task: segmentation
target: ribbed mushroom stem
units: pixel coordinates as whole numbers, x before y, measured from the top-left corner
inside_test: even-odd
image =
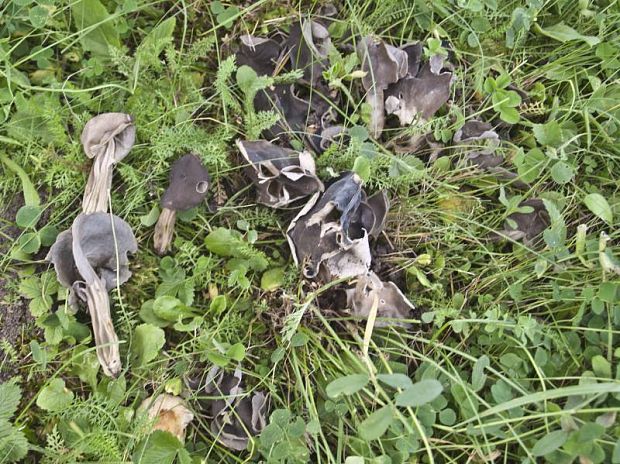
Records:
[[[373,138],[378,139],[381,135],[385,123],[384,106],[384,94],[383,90],[375,86],[369,90],[366,97],[366,101],[371,107],[371,111],[369,125],[369,132]]]
[[[95,159],[90,172],[83,199],[82,208],[83,212],[87,214],[97,212],[107,212],[108,206],[108,199],[111,188],[112,181],[113,163],[108,153],[105,154]]]
[[[104,282],[100,278],[96,277],[91,284],[86,284],[85,291],[87,303],[91,317],[96,347],[97,356],[106,376],[117,377],[121,369],[121,364],[118,338],[111,318],[109,298]]]
[[[176,211],[167,208],[163,208],[158,219],[154,232],[154,248],[159,255],[163,255],[170,249],[176,217]]]

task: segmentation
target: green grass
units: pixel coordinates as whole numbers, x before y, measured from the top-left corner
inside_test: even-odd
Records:
[[[15,414],[0,414],[0,462],[9,462],[9,422],[22,431],[30,444],[25,462],[140,462],[139,449],[151,459],[204,462],[431,463],[620,462],[620,346],[620,298],[618,266],[620,231],[620,5],[616,2],[576,2],[355,0],[338,1],[337,29],[350,28],[353,35],[373,33],[396,45],[438,37],[456,56],[451,102],[424,125],[393,130],[388,134],[433,135],[447,145],[466,117],[502,124],[484,80],[504,73],[525,96],[517,125],[500,127],[505,167],[529,179],[526,191],[465,164],[463,151],[447,149],[435,160],[429,148],[399,156],[384,142],[354,139],[317,157],[321,179],[351,168],[364,149],[373,151],[367,190],[388,189],[392,202],[384,237],[394,249],[381,259],[420,312],[410,329],[375,328],[369,340],[365,324],[334,311],[321,311],[316,300],[331,290],[304,282],[291,260],[284,234],[295,210],[272,210],[254,203],[254,193],[243,174],[234,140],[259,133],[263,122],[236,84],[235,69],[227,59],[242,33],[265,36],[318,9],[319,2],[247,2],[230,11],[228,24],[211,2],[11,0],[0,7],[0,153],[23,170],[38,192],[45,217],[34,229],[15,228],[15,211],[24,204],[22,178],[1,161],[0,282],[5,293],[0,308],[0,328],[23,296],[34,316],[17,338],[0,345],[0,370],[17,373],[23,396]],[[65,231],[78,213],[90,165],[78,139],[84,125],[95,113],[123,111],[134,115],[138,141],[126,159],[116,167],[111,208],[133,227],[140,249],[131,259],[132,279],[110,294],[116,329],[122,342],[123,375],[117,382],[104,377],[97,364],[86,313],[71,315],[45,261],[46,244],[36,253],[24,253],[19,238],[50,225]],[[187,372],[206,372],[227,346],[243,346],[241,366],[249,390],[268,391],[274,419],[249,452],[231,452],[213,439],[207,416],[198,413],[188,430],[184,453],[158,443],[143,444],[149,428],[134,417],[137,406],[153,392],[175,391]],[[204,314],[195,330],[186,332],[165,328],[166,344],[143,366],[132,359],[141,304],[171,290],[162,287],[161,260],[152,249],[153,225],[146,219],[166,188],[169,163],[186,152],[198,152],[214,180],[208,197],[220,207],[214,214],[202,206],[176,223],[173,253],[175,275],[165,282],[182,289],[180,299]],[[543,239],[534,245],[491,239],[510,212],[500,200],[503,191],[507,197],[544,198],[559,211]],[[261,290],[261,271],[251,270],[235,279],[231,260],[208,251],[204,238],[219,226],[240,231],[246,260],[263,252],[271,268],[285,268],[278,291]],[[438,380],[442,394],[418,406],[400,405],[401,388],[389,387],[384,375],[404,373],[414,381]],[[348,126],[365,125],[358,81],[343,81],[342,103],[334,106]],[[75,394],[66,407],[47,411],[39,406],[40,393],[57,378]],[[330,399],[325,389],[335,379],[358,374],[365,380],[356,391]],[[583,203],[587,194],[600,193],[612,212],[611,220]],[[171,37],[155,37],[148,32],[168,18],[175,18]],[[561,20],[576,31],[564,42],[549,36]],[[202,393],[183,388],[191,408],[198,412]],[[217,294],[226,295],[227,307],[220,312],[211,303]],[[90,13],[80,20],[80,6],[88,5]],[[605,249],[601,249],[601,233],[610,235]],[[577,233],[580,224],[588,228],[582,240]],[[596,37],[599,43],[592,46],[582,36]],[[98,17],[92,5],[104,5]]]

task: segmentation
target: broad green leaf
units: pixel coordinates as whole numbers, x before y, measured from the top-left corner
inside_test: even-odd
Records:
[[[173,464],[178,453],[183,448],[183,444],[173,435],[168,431],[157,430],[152,433],[138,446],[133,459],[136,464]]]
[[[413,383],[410,377],[404,374],[398,373],[392,374],[377,374],[377,380],[393,388],[398,388],[405,389],[413,385]]]
[[[600,355],[595,355],[597,356],[592,357],[591,361],[593,370],[597,377],[605,379],[612,379],[612,370],[611,365],[607,359]]]
[[[139,217],[140,222],[143,226],[148,227],[155,225],[158,219],[160,214],[160,210],[158,206],[154,205],[150,211],[145,215]]]
[[[591,36],[586,36],[581,34],[577,31],[563,22],[561,22],[546,28],[540,28],[541,33],[562,43],[575,40],[583,41],[584,42],[591,46],[597,45],[600,41],[599,37]]]
[[[120,48],[120,43],[119,34],[116,29],[113,19],[104,6],[99,0],[79,0],[71,5],[71,10],[75,27],[80,34],[81,42],[84,50],[92,52],[94,55],[105,56],[109,56],[109,46]]]
[[[371,169],[370,160],[365,156],[358,156],[355,160],[352,170],[366,183],[370,178],[371,173]]]
[[[561,145],[563,141],[562,132],[560,125],[557,121],[551,121],[544,124],[533,124],[533,132],[537,141],[541,145],[546,146],[557,147]]]
[[[21,235],[18,240],[18,244],[21,251],[28,254],[33,254],[38,252],[41,246],[41,241],[38,233],[34,232],[28,232]]]
[[[68,407],[73,401],[74,393],[65,387],[65,381],[59,378],[54,378],[47,386],[42,389],[37,398],[36,401],[37,406],[44,410],[52,412],[60,411]]]
[[[531,451],[533,456],[538,457],[545,456],[558,449],[565,443],[568,437],[568,433],[562,430],[558,430],[553,432],[552,432],[541,438],[534,444]]]
[[[276,290],[281,287],[285,279],[285,274],[284,272],[285,268],[281,267],[268,270],[261,275],[261,288],[266,291],[270,292]]]
[[[517,124],[520,119],[520,115],[517,109],[510,107],[502,107],[500,111],[500,118],[504,121],[510,124]]]
[[[47,22],[50,15],[50,8],[54,7],[47,7],[38,5],[31,8],[30,9],[28,14],[30,22],[35,29],[43,28]]]
[[[160,350],[165,344],[165,332],[160,328],[150,324],[142,324],[135,328],[132,347],[131,350],[137,366],[143,366],[152,360],[156,358]]]
[[[550,171],[552,179],[557,183],[561,184],[565,184],[571,181],[574,175],[574,170],[572,166],[567,163],[563,161],[557,161],[553,166]]]
[[[358,429],[358,433],[361,438],[368,441],[378,439],[387,431],[393,420],[393,412],[390,405],[384,406],[374,412],[361,423]]]
[[[601,194],[595,193],[591,193],[586,195],[584,199],[585,204],[591,212],[609,224],[613,224],[613,213],[611,208],[609,204],[605,198]]]
[[[53,245],[59,233],[58,229],[54,225],[46,225],[39,230],[39,235],[42,245],[46,247]]]
[[[229,348],[226,353],[226,356],[238,362],[241,362],[245,357],[245,347],[240,343],[236,343]]]
[[[21,389],[14,379],[13,381],[0,384],[0,398],[3,398],[0,402],[0,421],[10,419],[16,411],[21,397]]]
[[[416,383],[404,391],[396,395],[395,399],[395,403],[397,406],[410,407],[415,407],[423,405],[432,401],[442,393],[444,387],[437,380],[431,379],[425,379]]]
[[[250,67],[246,65],[243,65],[238,68],[236,75],[237,84],[244,93],[248,93],[252,88],[255,82],[258,78],[257,73]]]
[[[471,381],[474,391],[480,391],[484,386],[487,377],[484,373],[484,369],[490,366],[490,361],[487,355],[483,355],[477,359],[473,367],[472,372],[472,379]]]
[[[38,222],[40,218],[42,213],[42,209],[40,206],[30,205],[23,205],[18,211],[15,219],[16,223],[19,227],[24,229],[29,228],[34,228]]]
[[[7,168],[18,176],[21,182],[25,205],[30,206],[36,206],[40,205],[40,199],[38,193],[27,174],[21,167],[11,160],[4,154],[0,153],[0,160],[5,164]]]
[[[352,395],[365,387],[369,383],[369,378],[367,374],[353,374],[336,379],[329,383],[326,388],[327,395],[331,398],[336,398],[342,395]]]

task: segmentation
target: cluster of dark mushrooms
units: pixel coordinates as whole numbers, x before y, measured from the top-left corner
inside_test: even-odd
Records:
[[[276,84],[256,94],[254,104],[257,111],[276,111],[280,120],[262,134],[263,140],[238,140],[236,144],[244,162],[244,170],[257,190],[257,202],[273,208],[302,207],[285,232],[293,260],[306,280],[322,284],[338,281],[346,296],[346,311],[375,325],[406,325],[415,308],[394,282],[384,280],[372,270],[373,246],[384,232],[390,202],[385,191],[368,194],[358,173],[348,171],[323,181],[317,174],[315,158],[339,137],[345,137],[348,131],[334,108],[343,96],[323,78],[332,44],[328,27],[334,12],[327,7],[319,20],[305,19],[292,25],[288,34],[277,33],[270,37],[242,36],[236,55],[238,65],[250,66],[258,75],[274,76],[281,71],[299,70],[301,78],[296,83]],[[93,160],[80,212],[70,227],[59,235],[46,258],[53,264],[61,284],[69,289],[69,306],[75,310],[84,303],[90,312],[98,359],[106,375],[116,377],[122,371],[118,339],[111,319],[109,293],[130,278],[128,254],[137,252],[137,243],[129,224],[108,210],[114,165],[126,157],[134,144],[136,131],[131,117],[123,113],[104,113],[86,123],[81,138],[86,155]],[[361,67],[359,94],[371,108],[367,131],[379,141],[388,122],[406,126],[427,122],[450,99],[454,68],[444,53],[427,56],[421,42],[395,47],[374,36],[359,37],[349,51],[356,53]],[[190,389],[203,391],[209,396],[199,404],[211,423],[211,431],[219,442],[233,450],[247,449],[250,438],[259,434],[264,427],[268,397],[258,390],[248,396],[240,368],[231,373],[214,366],[204,382],[187,382]],[[154,248],[159,255],[170,251],[177,212],[194,208],[203,202],[210,186],[209,173],[196,154],[186,154],[172,163],[168,187],[161,199],[161,212],[154,231]],[[501,137],[490,124],[470,119],[454,134],[454,146],[466,152],[466,162],[518,186],[517,176],[502,166],[504,158],[496,153]],[[195,417],[181,397],[163,394],[146,399],[140,408],[157,429],[169,431],[183,442],[186,427]],[[527,242],[534,240],[550,222],[542,200],[530,199],[521,203],[519,211],[507,218],[505,229],[497,235]],[[429,141],[427,136],[406,142],[409,150]],[[301,138],[306,149],[293,149],[293,137]]]

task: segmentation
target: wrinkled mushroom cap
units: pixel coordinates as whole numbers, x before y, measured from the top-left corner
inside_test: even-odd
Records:
[[[240,36],[241,45],[236,55],[238,66],[246,65],[250,67],[259,75],[272,75],[274,71],[278,58],[281,52],[281,46],[273,39],[257,37],[247,34]]]
[[[495,168],[503,163],[503,157],[498,155],[493,155],[500,143],[500,137],[490,124],[475,120],[469,120],[454,134],[453,140],[459,147],[463,147],[467,153],[467,159],[471,164],[483,169]]]
[[[367,319],[376,300],[377,303],[377,317],[381,318],[398,319],[410,319],[412,318],[415,307],[393,282],[384,282],[372,271],[358,277],[356,287],[346,290],[347,298],[347,305],[354,316]],[[380,321],[375,324],[381,326],[389,325],[397,322],[384,321]],[[403,325],[401,321],[398,325]]]
[[[122,160],[129,152],[135,141],[136,130],[131,116],[124,113],[104,113],[90,119],[85,126],[81,135],[81,139],[86,155],[90,158],[98,157],[109,150],[112,155],[111,159],[115,162]]]
[[[210,181],[209,173],[197,156],[193,154],[187,154],[177,160],[172,164],[169,179],[169,185],[161,200],[161,204],[162,208],[178,211],[184,211],[190,209],[199,205],[206,196]]]
[[[248,164],[246,172],[256,186],[258,193],[258,202],[277,208],[287,205],[299,199],[323,190],[323,185],[316,175],[316,170],[314,160],[311,154],[306,151],[300,152],[280,147],[266,141],[245,141],[237,140],[237,146]]]
[[[194,417],[193,413],[188,409],[184,400],[180,397],[167,394],[161,394],[156,397],[152,396],[144,400],[138,409],[142,413],[146,413],[151,422],[154,420],[152,430],[159,430],[166,431],[174,435],[183,443],[187,427]]]
[[[395,83],[400,79],[406,76],[408,71],[408,55],[405,51],[389,45],[382,41],[366,35],[357,45],[357,53],[362,63],[362,70],[367,73],[362,79],[362,84],[366,90],[377,89],[385,89],[391,84]]]
[[[517,212],[511,214],[508,218],[516,223],[516,228],[513,228],[507,221],[505,225],[504,229],[501,233],[514,240],[523,240],[524,243],[529,244],[543,232],[550,225],[550,218],[542,200],[537,198],[533,198],[524,201],[518,206],[523,207],[529,207],[533,210],[527,213]]]
[[[249,442],[249,437],[258,436],[266,424],[267,396],[261,392],[256,392],[250,395],[244,393],[242,374],[241,370],[237,369],[232,373],[227,373],[216,366],[209,371],[205,388],[205,392],[214,398],[206,402],[211,420],[211,430],[220,443],[233,450],[245,450]]]
[[[88,283],[89,276],[79,270],[89,266],[93,269],[94,273],[103,280],[108,291],[113,288],[127,281],[131,275],[128,266],[128,253],[135,253],[137,249],[137,242],[129,225],[119,217],[108,213],[79,214],[72,228],[59,234],[46,259],[53,263],[59,282],[64,286],[74,291],[83,283]],[[73,235],[76,229],[79,233],[78,239],[79,243],[75,244]],[[80,256],[75,256],[76,249]]]
[[[350,172],[344,174],[327,188],[324,194],[319,199],[319,193],[314,196],[291,223],[287,232],[287,236],[295,264],[302,267],[302,274],[307,278],[314,278],[318,276],[321,265],[325,264],[327,275],[321,276],[327,279],[342,277],[351,277],[367,271],[371,261],[369,242],[369,234],[377,235],[383,226],[388,207],[387,197],[382,194],[375,195],[370,202],[362,188],[361,179],[355,173]]]

